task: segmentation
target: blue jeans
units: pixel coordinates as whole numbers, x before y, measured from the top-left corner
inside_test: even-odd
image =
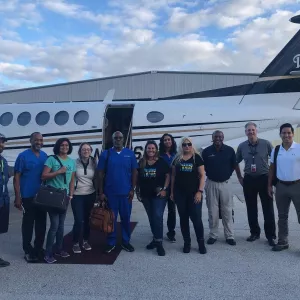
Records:
[[[94,205],[94,204],[96,197],[96,193],[91,193],[93,194],[85,195],[74,195],[74,196],[71,202],[71,205],[74,217],[73,234],[73,240],[74,244],[79,242],[79,239],[82,228],[83,228],[83,240],[88,240],[90,235],[90,229],[89,220],[91,211]]]
[[[185,244],[191,244],[190,229],[189,222],[189,218],[192,221],[198,242],[204,239],[204,229],[202,219],[202,208],[203,196],[200,203],[196,204],[194,203],[194,199],[195,193],[187,193],[183,191],[177,190],[175,189],[174,193],[175,203],[176,203],[180,219],[180,225],[183,238]]]
[[[56,239],[56,249],[59,253],[62,250],[64,234],[64,223],[66,216],[67,211],[63,213],[49,212],[50,224],[51,222],[50,227],[47,235],[46,248],[46,255],[48,256],[52,256],[53,254],[53,248],[55,237]]]
[[[122,240],[124,244],[125,244],[129,243],[131,235],[130,217],[131,217],[132,204],[129,200],[127,195],[112,195],[108,193],[107,195],[109,208],[114,212],[114,232],[111,233],[107,235],[107,241],[108,245],[116,245],[116,241],[117,219],[119,213],[120,215],[122,230]]]
[[[156,197],[152,198],[147,198],[143,199],[143,204],[149,219],[150,227],[153,235],[153,239],[156,241],[162,241],[163,239],[163,218],[165,207],[166,207],[167,199]]]

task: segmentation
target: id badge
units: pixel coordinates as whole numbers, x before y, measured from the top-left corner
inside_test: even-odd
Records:
[[[251,172],[254,173],[256,172],[256,164],[251,164]]]

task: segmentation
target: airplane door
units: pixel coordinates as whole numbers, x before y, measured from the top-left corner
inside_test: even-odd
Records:
[[[103,118],[102,147],[102,151],[107,149],[113,146],[112,135],[114,132],[119,131],[123,133],[124,139],[124,147],[132,149],[132,131],[134,104],[126,105],[117,105],[109,104],[106,108]]]

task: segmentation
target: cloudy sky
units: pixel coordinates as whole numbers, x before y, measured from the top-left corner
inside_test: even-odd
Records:
[[[179,70],[260,73],[296,32],[300,26],[289,22],[290,17],[300,12],[300,0],[130,0],[0,0],[0,90],[6,90],[129,73],[154,70]]]

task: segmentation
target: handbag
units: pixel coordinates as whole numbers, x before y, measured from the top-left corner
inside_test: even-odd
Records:
[[[90,218],[90,227],[94,229],[98,230],[104,233],[110,233],[114,232],[114,223],[115,217],[113,212],[108,206],[106,201],[102,201],[95,203],[94,206],[91,211]]]
[[[67,210],[69,201],[67,194],[65,189],[61,189],[57,188],[47,185],[42,185],[33,200],[33,204],[44,210],[49,211],[56,211],[59,213],[63,213]],[[61,167],[63,167],[62,163],[56,155],[52,156],[58,161]],[[64,178],[64,182],[66,185],[66,175],[65,173],[63,174]]]

